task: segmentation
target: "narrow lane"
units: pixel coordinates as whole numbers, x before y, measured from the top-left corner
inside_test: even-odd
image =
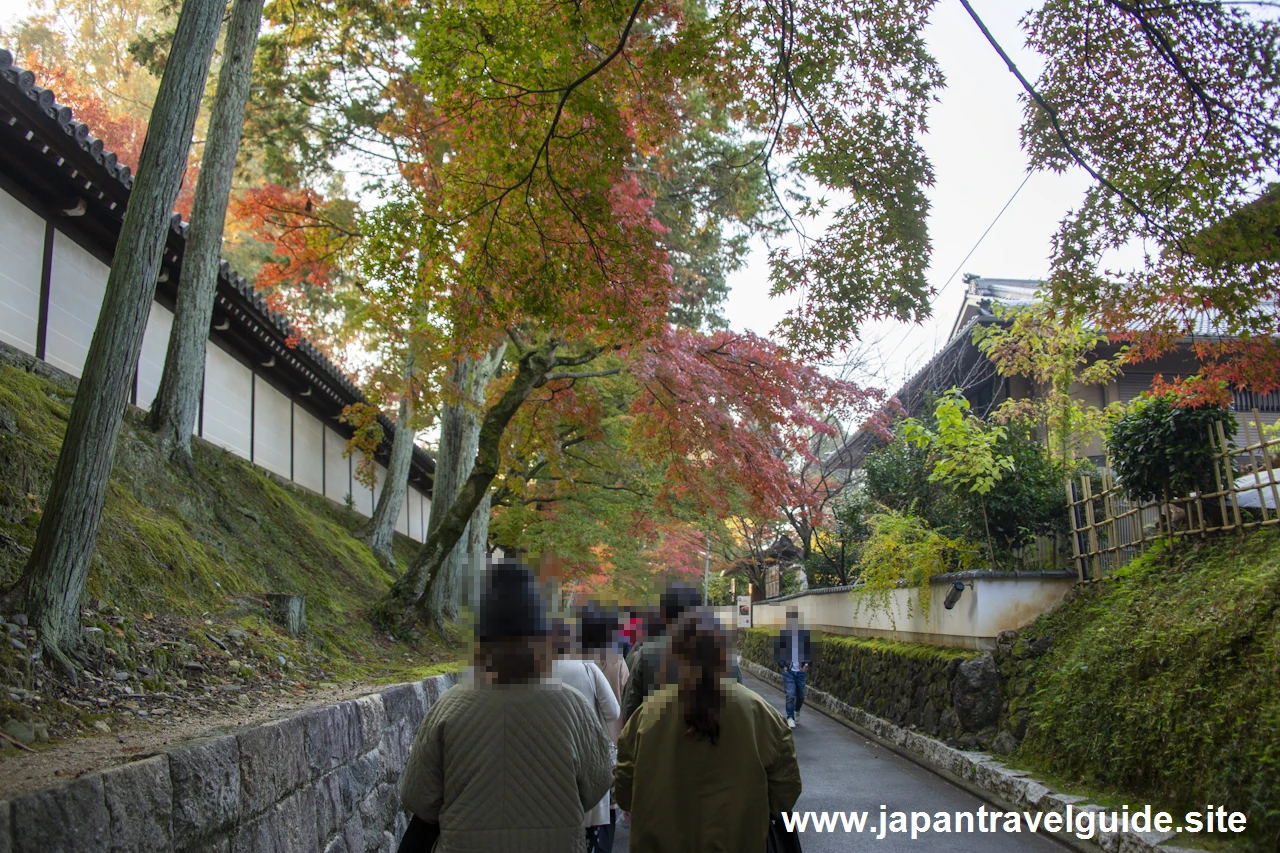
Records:
[[[1067,848],[1023,828],[1022,834],[952,832],[948,834],[924,832],[914,841],[909,834],[889,834],[877,841],[881,805],[889,812],[976,812],[984,803],[953,784],[861,736],[853,730],[808,707],[799,718],[795,738],[804,787],[796,811],[868,812],[865,831],[846,833],[840,824],[835,832],[805,831],[800,838],[805,853],[844,853],[866,851],[878,853],[1067,853]],[[782,712],[784,696],[777,689],[744,673],[744,682]],[[614,853],[628,853],[627,832],[619,827]]]

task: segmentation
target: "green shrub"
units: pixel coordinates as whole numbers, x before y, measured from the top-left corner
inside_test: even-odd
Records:
[[[1215,483],[1213,452],[1210,434],[1220,422],[1228,439],[1234,438],[1237,430],[1236,420],[1230,411],[1216,406],[1189,407],[1178,405],[1173,394],[1138,399],[1112,422],[1106,443],[1118,482],[1132,501],[1149,501],[1182,496],[1192,491],[1211,488]]]
[[[981,551],[974,542],[960,538],[951,538],[931,528],[919,516],[887,510],[869,518],[873,533],[863,546],[860,579],[864,586],[853,594],[859,608],[865,604],[873,610],[889,610],[890,593],[902,585],[916,588],[915,606],[928,615],[930,600],[930,577],[942,573],[973,568]]]

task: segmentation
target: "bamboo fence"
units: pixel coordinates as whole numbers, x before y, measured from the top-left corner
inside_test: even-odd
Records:
[[[1081,581],[1101,579],[1144,552],[1154,542],[1161,539],[1174,542],[1191,536],[1200,537],[1280,524],[1280,435],[1268,436],[1258,409],[1253,409],[1249,418],[1238,418],[1244,445],[1236,446],[1228,439],[1220,422],[1211,431],[1213,481],[1211,491],[1198,488],[1187,495],[1142,504],[1130,501],[1112,475],[1109,460],[1096,479],[1086,476],[1066,485],[1073,563]]]

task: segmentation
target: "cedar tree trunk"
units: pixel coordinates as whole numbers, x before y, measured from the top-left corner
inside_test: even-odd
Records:
[[[203,383],[206,348],[213,311],[225,221],[263,9],[263,0],[235,0],[224,43],[224,55],[196,192],[179,285],[175,313],[161,380],[150,414],[150,425],[159,434],[162,448],[179,459],[189,460]]]
[[[188,0],[183,4],[140,158],[100,311],[31,554],[19,581],[8,597],[15,603],[20,599],[43,645],[75,682],[76,673],[66,653],[74,651],[81,638],[80,603],[102,515],[115,446],[128,400],[160,268],[172,210],[186,166],[188,152],[224,7],[222,0]]]

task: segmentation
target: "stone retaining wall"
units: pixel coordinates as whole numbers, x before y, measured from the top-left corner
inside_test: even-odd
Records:
[[[808,679],[809,686],[835,696],[838,700],[900,726],[912,728],[962,748],[991,748],[997,737],[997,725],[1001,707],[996,664],[992,654],[853,637],[814,636],[814,659]],[[774,632],[755,629],[744,632],[743,658],[774,670],[773,651]]]
[[[80,778],[75,781],[0,803],[0,853],[142,853],[180,851],[210,853],[393,853],[408,821],[399,805],[397,786],[417,728],[426,711],[457,678],[452,674],[400,685],[350,701],[313,709],[276,722],[180,745],[165,753]]]

